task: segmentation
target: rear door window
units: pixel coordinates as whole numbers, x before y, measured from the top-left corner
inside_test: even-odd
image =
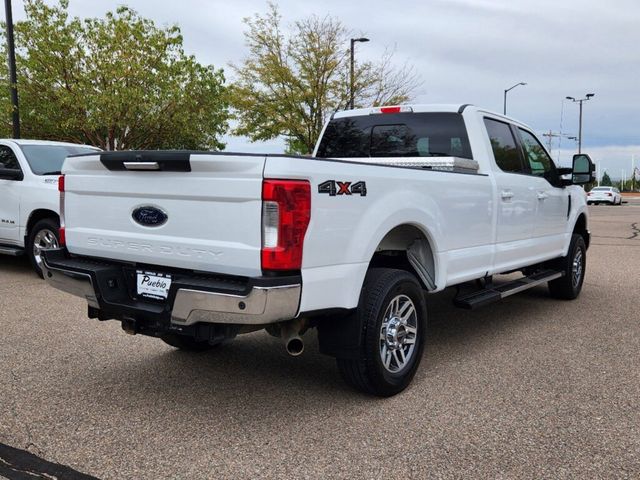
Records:
[[[330,121],[324,133],[316,157],[325,158],[389,157],[433,157],[452,156],[473,159],[464,120],[460,114],[443,112],[437,113],[426,112],[419,113],[375,114],[336,119]]]
[[[500,169],[506,172],[517,173],[525,173],[523,164],[518,149],[517,144],[509,124],[489,118],[485,118],[484,120],[496,163]]]

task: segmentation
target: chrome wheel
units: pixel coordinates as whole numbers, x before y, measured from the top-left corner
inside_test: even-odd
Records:
[[[572,265],[572,283],[574,287],[578,286],[581,280],[583,272],[583,254],[582,250],[578,248],[575,254]]]
[[[414,353],[418,332],[417,311],[412,300],[407,295],[398,295],[392,299],[385,312],[380,331],[380,357],[385,369],[392,373],[397,373],[403,370],[409,363]]]
[[[59,245],[57,237],[54,232],[49,229],[45,228],[38,231],[34,237],[33,246],[33,255],[37,265],[40,268],[42,261],[41,253],[43,249],[58,248]]]

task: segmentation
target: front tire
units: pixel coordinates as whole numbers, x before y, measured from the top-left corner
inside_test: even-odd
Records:
[[[46,218],[39,221],[32,227],[27,240],[26,250],[33,268],[38,275],[43,279],[42,266],[42,260],[41,253],[43,249],[50,248],[59,248],[59,223],[57,219],[51,218]]]
[[[405,271],[393,269],[382,268],[370,270],[365,280],[358,307],[354,314],[362,327],[358,359],[337,359],[338,369],[346,382],[360,391],[382,397],[387,397],[400,393],[409,385],[419,365],[423,353],[426,330],[426,305],[422,288],[414,276]]]
[[[550,295],[555,298],[570,300],[577,298],[580,293],[583,284],[586,271],[586,246],[583,237],[577,234],[573,234],[570,245],[568,255],[558,260],[557,266],[559,270],[564,272],[564,276],[548,283]]]

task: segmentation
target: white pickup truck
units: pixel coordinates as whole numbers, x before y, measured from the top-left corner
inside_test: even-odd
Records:
[[[15,256],[27,254],[36,272],[42,276],[40,250],[58,246],[58,236],[59,218],[58,214],[59,200],[57,184],[63,162],[68,155],[99,152],[97,148],[85,145],[37,140],[0,139],[0,254]]]
[[[558,169],[530,128],[510,118],[467,105],[420,105],[352,110],[335,114],[325,127],[313,157],[174,151],[131,151],[72,156],[65,161],[60,185],[62,204],[61,248],[44,252],[45,279],[55,287],[87,299],[89,318],[120,320],[126,332],[157,336],[176,348],[205,351],[240,334],[262,329],[281,337],[291,355],[303,352],[302,332],[317,326],[321,352],[334,356],[344,379],[357,388],[382,397],[399,393],[410,383],[422,356],[427,326],[426,295],[454,285],[461,286],[455,305],[474,308],[545,282],[554,298],[576,299],[582,287],[589,236],[585,191],[576,185],[592,181],[594,166],[586,155],[575,156],[573,168]],[[521,279],[493,282],[493,275],[522,271]]]

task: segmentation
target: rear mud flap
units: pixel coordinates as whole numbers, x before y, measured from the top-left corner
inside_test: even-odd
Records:
[[[407,249],[407,257],[411,265],[415,270],[422,281],[429,291],[434,290],[436,287],[432,272],[434,272],[433,256],[429,245],[426,240],[417,240]]]

